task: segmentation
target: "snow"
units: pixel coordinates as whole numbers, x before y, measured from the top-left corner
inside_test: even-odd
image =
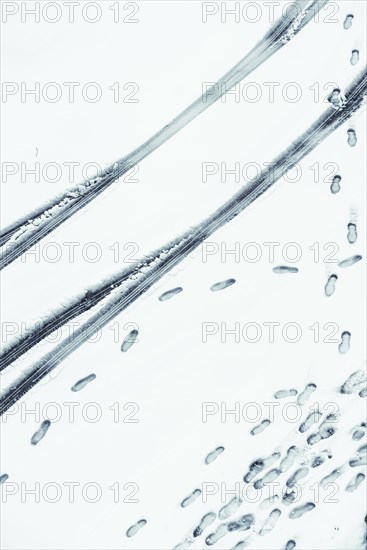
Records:
[[[365,123],[363,112],[351,120],[358,142],[349,148],[346,124],[340,128],[300,163],[301,177],[294,183],[286,179],[210,238],[138,300],[104,326],[95,340],[84,344],[2,418],[1,474],[10,476],[2,484],[2,548],[7,549],[169,549],[186,540],[192,550],[203,550],[205,538],[222,525],[252,513],[255,521],[250,530],[229,532],[212,547],[229,550],[243,539],[251,550],[282,549],[292,539],[300,550],[343,550],[364,548],[365,479],[353,492],[345,489],[364,470],[363,439],[355,441],[352,434],[365,421],[366,399],[360,395],[365,368],[365,260],[345,269],[337,263],[360,254],[365,259]],[[288,103],[277,93],[275,102],[219,102],[140,165],[138,183],[118,183],[44,240],[39,255],[17,260],[3,271],[2,322],[19,324],[60,306],[68,297],[77,296],[127,266],[109,248],[115,244],[138,243],[140,259],[190,228],[239,190],[234,177],[221,182],[221,169],[206,183],[202,182],[202,162],[255,163],[269,162],[327,107],[327,103],[313,101],[318,81],[321,97],[327,97],[335,83],[343,89],[364,63],[364,2],[336,2],[338,23],[311,23],[249,78],[254,82],[299,82],[304,94],[299,102]],[[4,47],[31,48],[24,60],[4,57],[4,80],[17,80],[31,58],[33,62],[22,78],[71,80],[95,80],[96,65],[100,66],[100,81],[107,86],[119,79],[139,81],[141,100],[135,105],[100,102],[91,112],[89,104],[8,104],[4,120],[9,131],[3,158],[32,161],[36,146],[43,161],[97,158],[102,163],[132,149],[197,96],[203,80],[214,80],[251,48],[267,29],[267,21],[222,24],[217,16],[203,25],[199,2],[141,2],[140,24],[113,27],[103,17],[100,26],[11,23],[4,31]],[[3,186],[4,222],[8,223],[50,198],[50,185],[14,181]],[[282,470],[273,487],[280,500],[269,501],[272,485],[256,490],[251,483],[244,495],[244,477],[255,460],[275,456],[253,480],[262,479],[272,469]],[[79,252],[71,263],[65,243],[78,241],[79,247],[95,241],[103,252],[100,261],[88,262]],[[308,474],[298,481],[300,497],[293,505],[282,502],[282,488],[296,471],[307,468]],[[53,348],[50,340],[20,360],[9,380]],[[218,518],[219,511],[238,494],[244,500],[228,519]],[[45,260],[44,251],[53,242],[63,251],[57,263]],[[218,516],[198,538],[192,534],[209,512]],[[308,446],[307,439],[311,434],[327,434],[330,416],[335,433]],[[304,434],[298,430],[314,410],[323,414]],[[120,346],[133,329],[139,331],[134,345],[123,354]],[[37,446],[30,441],[47,418],[52,422]],[[334,272],[338,277],[333,296],[325,296],[325,283]],[[313,502],[316,507],[295,520],[291,510]],[[333,196],[329,185],[336,172],[342,175],[340,192]],[[350,348],[342,355],[338,350],[344,332],[351,333]],[[94,372],[96,378],[77,393],[71,388]],[[340,474],[326,490],[320,482],[337,469]],[[348,242],[348,223],[357,224],[357,241]],[[278,276],[272,268],[287,265],[299,271]],[[180,503],[197,489],[202,493],[184,509]],[[169,300],[158,300],[162,294],[180,287],[184,290]],[[351,51],[358,46],[360,63],[353,67],[349,61]],[[277,400],[274,393],[293,388],[299,393]],[[267,527],[273,509],[282,511],[271,531]],[[267,418],[271,423],[254,437],[250,431]],[[211,286],[232,279],[237,282],[214,293]],[[293,262],[290,242],[298,245],[302,256]],[[348,13],[354,13],[353,24],[347,31],[342,25]],[[283,462],[292,446],[297,447],[293,463]],[[144,519],[146,523],[131,537],[125,533]],[[207,456],[223,446],[224,451],[208,464]],[[65,179],[55,185],[55,193],[70,187]],[[317,386],[306,401],[303,393],[310,383]],[[292,343],[294,325],[301,331],[299,340]],[[22,121],[23,132],[15,132],[15,121]],[[268,243],[277,243],[272,259]],[[276,323],[272,342],[269,323]],[[261,250],[256,262],[251,255]]]

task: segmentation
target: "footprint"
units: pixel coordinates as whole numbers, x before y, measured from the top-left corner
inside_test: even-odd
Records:
[[[358,429],[353,433],[352,438],[353,440],[357,441],[361,439],[365,436],[365,431],[361,429]]]
[[[348,144],[352,147],[354,147],[357,143],[357,138],[356,133],[354,129],[351,128],[347,130],[348,138]]]
[[[330,186],[331,193],[333,194],[337,194],[340,190],[341,189],[340,184],[342,178],[338,175],[335,175]]]
[[[242,531],[250,529],[253,524],[254,524],[255,520],[253,514],[247,514],[242,516],[236,520],[233,521],[228,523],[227,528],[229,532],[238,531]]]
[[[312,393],[316,390],[317,386],[313,383],[309,383],[305,388],[302,393],[300,393],[297,399],[297,401],[298,405],[303,406],[308,400]]]
[[[225,449],[221,446],[219,446],[213,451],[208,454],[205,459],[205,464],[209,465],[210,464],[215,460],[217,459],[219,455],[223,453]]]
[[[318,423],[322,416],[322,413],[318,411],[313,411],[313,412],[309,414],[305,421],[301,423],[300,427],[299,425],[299,430],[301,433],[305,433],[313,424]]]
[[[201,490],[199,489],[195,489],[192,493],[181,502],[181,507],[184,508],[192,504],[201,494]]]
[[[309,445],[313,445],[317,443],[322,439],[321,435],[317,432],[318,433],[314,433],[309,436],[308,435],[307,442]]]
[[[287,491],[284,491],[282,499],[283,504],[288,505],[289,505],[295,502],[298,497],[298,492],[292,489],[290,491],[286,490]]]
[[[351,28],[353,22],[354,16],[353,14],[348,14],[345,19],[343,24],[344,28],[345,29],[347,30]]]
[[[354,492],[358,487],[364,480],[365,479],[365,475],[362,473],[358,473],[347,485],[345,489],[348,492]]]
[[[281,399],[297,395],[297,390],[293,389],[287,389],[283,390],[280,390],[276,392],[275,391],[274,398],[277,399]]]
[[[215,521],[217,516],[214,512],[209,512],[203,516],[199,524],[195,529],[193,533],[193,537],[195,538],[201,535],[205,529]]]
[[[297,455],[298,455],[298,451],[296,446],[292,446],[288,448],[286,457],[283,458],[280,464],[280,469],[283,473],[287,471],[293,464]]]
[[[133,345],[137,340],[138,332],[138,330],[134,329],[125,337],[125,338],[122,343],[121,347],[121,351],[124,352],[128,351]]]
[[[92,381],[96,378],[96,375],[95,374],[91,374],[81,379],[72,386],[71,391],[76,392],[77,392],[83,389]]]
[[[334,435],[336,430],[334,425],[337,421],[337,417],[333,414],[329,414],[320,426],[319,431],[316,433],[312,434],[307,438],[307,442],[309,445],[313,445],[323,439],[326,439]]]
[[[212,533],[205,539],[206,545],[211,546],[215,544],[228,533],[226,524],[220,524],[214,533]]]
[[[244,482],[249,483],[262,471],[267,468],[273,465],[281,456],[280,452],[276,451],[269,456],[265,458],[261,458],[256,460],[250,466],[249,471],[243,478]]]
[[[314,468],[318,467],[324,463],[325,462],[325,458],[320,455],[319,455],[314,458],[312,464],[311,462],[311,467]]]
[[[358,236],[357,232],[357,228],[356,224],[353,223],[349,223],[347,227],[348,231],[347,236],[348,241],[350,244],[354,244],[356,241]]]
[[[269,515],[267,519],[265,521],[260,531],[260,536],[263,536],[267,534],[271,531],[272,531],[277,521],[281,515],[281,511],[278,509],[274,509]]]
[[[126,536],[129,538],[132,537],[137,534],[140,529],[145,526],[147,522],[145,519],[141,519],[135,524],[128,528],[126,532]]]
[[[295,471],[293,475],[288,479],[286,483],[287,487],[291,488],[297,485],[298,481],[302,479],[307,476],[309,472],[309,468],[305,467],[304,467]]]
[[[231,278],[224,281],[219,282],[214,284],[210,287],[210,290],[213,292],[219,291],[224,289],[235,284],[236,280]]]
[[[356,65],[359,61],[359,50],[353,48],[352,53],[350,60],[351,65]]]
[[[356,467],[363,466],[367,465],[367,457],[365,456],[359,456],[359,457],[351,459],[348,464],[352,467]]]
[[[253,428],[250,432],[250,434],[254,436],[259,434],[263,432],[270,424],[270,420],[266,419],[259,424]]]
[[[314,509],[315,508],[315,504],[311,502],[309,502],[305,504],[294,508],[289,514],[289,518],[292,519],[296,519],[302,516],[306,513]]]
[[[366,376],[364,371],[358,370],[351,374],[345,382],[341,385],[340,392],[343,394],[351,394],[355,392],[360,390],[361,385],[365,384],[366,380]]]
[[[292,539],[288,541],[286,545],[284,550],[294,550],[296,547],[296,542]]]
[[[365,428],[363,427],[359,427],[353,432],[352,437],[353,440],[358,441],[362,439],[365,436],[366,432]]]
[[[329,414],[320,426],[319,431],[319,433],[322,439],[326,439],[330,437],[335,434],[336,428],[335,430],[335,425],[338,421],[338,418],[333,414]]]
[[[341,92],[340,88],[335,88],[331,93],[328,98],[328,100],[332,105],[334,109],[338,109],[344,106],[346,98],[345,97]]]
[[[51,424],[52,423],[48,420],[44,420],[41,425],[39,429],[35,432],[31,439],[31,444],[34,445],[38,444],[44,437],[46,434]]]
[[[271,469],[262,479],[255,481],[254,486],[255,489],[260,489],[264,487],[267,483],[271,483],[281,475],[282,471],[279,469]]]
[[[158,297],[158,300],[162,302],[170,299],[183,291],[183,288],[181,287],[177,287],[165,292]]]
[[[272,269],[273,272],[277,274],[297,273],[299,272],[299,269],[295,267],[287,266],[281,265],[283,266],[277,266]]]
[[[360,255],[355,255],[339,262],[338,265],[338,266],[342,268],[346,268],[349,267],[362,260],[362,256]]]
[[[338,347],[339,353],[341,354],[345,354],[349,351],[350,347],[351,333],[347,331],[344,331],[341,335],[341,341]]]
[[[224,520],[230,517],[241,505],[243,501],[238,497],[233,497],[228,503],[221,508],[218,514],[219,519]]]
[[[335,286],[337,279],[338,281],[338,276],[335,274],[331,274],[325,286],[325,295],[328,297],[332,296],[332,295],[335,291]]]
[[[341,476],[344,471],[344,467],[339,467],[341,468],[334,469],[332,472],[321,479],[320,484],[321,488],[325,488],[328,484],[332,483]]]

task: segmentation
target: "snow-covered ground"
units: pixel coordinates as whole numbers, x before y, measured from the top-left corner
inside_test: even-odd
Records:
[[[271,191],[219,231],[133,305],[117,317],[92,342],[84,344],[1,418],[1,473],[9,476],[2,486],[2,548],[7,549],[169,549],[191,537],[204,514],[217,511],[237,493],[244,501],[228,520],[218,519],[191,543],[193,549],[205,548],[205,538],[219,527],[245,514],[254,514],[255,523],[247,532],[230,532],[213,546],[230,550],[242,539],[250,549],[282,549],[290,539],[302,550],[365,548],[365,479],[354,492],[344,488],[364,467],[348,465],[367,438],[355,439],[352,433],[366,421],[366,400],[357,393],[340,394],[340,387],[353,372],[365,369],[365,120],[363,111],[327,139]],[[323,99],[337,86],[346,86],[365,65],[365,3],[357,0],[333,2],[292,41],[239,86],[239,100],[229,94],[140,164],[137,172],[112,187],[2,272],[2,343],[70,297],[168,241],[208,215],[311,124],[327,106]],[[223,3],[145,1],[136,5],[122,2],[120,22],[114,23],[113,2],[101,2],[101,20],[95,24],[84,21],[76,7],[75,23],[68,23],[65,2],[59,2],[63,15],[58,23],[21,21],[21,10],[3,25],[3,82],[58,83],[65,94],[55,103],[14,94],[2,106],[4,126],[3,158],[2,221],[4,226],[81,179],[81,168],[91,161],[103,166],[133,149],[172,118],[202,92],[202,82],[214,82],[252,48],[270,26],[267,3],[257,1],[259,21],[248,7],[247,19],[221,21]],[[244,490],[243,478],[253,461],[280,452],[282,457],[267,469],[275,469],[292,445],[298,448],[294,465],[275,479],[274,493],[281,495],[287,480],[298,468],[310,468],[306,476],[298,482],[298,500],[291,505],[280,501],[261,506],[270,488]],[[76,92],[75,103],[68,102],[64,82],[97,83],[102,91],[102,100],[91,104]],[[63,175],[54,184],[22,173],[35,164],[58,163]],[[4,384],[52,346],[51,337],[3,373]],[[337,418],[335,435],[308,446],[307,439],[332,412]],[[273,398],[278,389],[296,389],[299,395],[310,382],[318,386],[303,407],[291,405],[298,397]],[[118,81],[122,97],[135,90],[137,103],[115,102],[112,87]],[[310,501],[317,506],[298,520],[288,517],[292,509]],[[315,409],[323,415],[305,434],[297,428]],[[45,419],[52,420],[48,433],[36,446],[30,440]],[[274,508],[282,512],[272,531],[265,534],[263,523]],[[139,330],[138,341],[123,354],[120,345],[133,328]],[[97,377],[76,394],[70,387],[93,372]],[[209,289],[214,283],[232,278],[236,283],[216,293]],[[333,295],[326,297],[324,288],[330,275],[338,275]],[[338,262],[358,254],[364,258],[349,268],[338,267]],[[184,291],[162,303],[157,297],[176,286]],[[298,273],[276,274],[272,269],[282,264],[297,267]],[[347,241],[348,223],[356,224],[358,237],[354,245]],[[225,449],[213,463],[205,465],[205,457],[220,445]],[[132,537],[126,537],[127,529],[143,518],[147,523]],[[350,332],[350,349],[340,354],[341,333]],[[187,508],[179,506],[196,488],[202,492]],[[329,187],[334,176],[341,175],[340,192],[332,194]],[[264,419],[272,422],[258,436],[249,433]],[[320,480],[338,468],[341,474],[327,486]],[[357,145],[349,147],[347,129],[355,128]],[[203,12],[210,4],[219,10],[203,22]],[[68,175],[69,162],[77,162],[74,182]],[[237,162],[242,174],[239,179],[224,170],[232,170]],[[342,26],[348,13],[355,14],[349,30]],[[361,52],[357,65],[350,63],[353,48]],[[325,460],[319,467],[310,466],[318,455]],[[17,174],[3,178],[13,162]],[[291,99],[296,89],[302,95],[297,102]],[[252,102],[256,90],[262,97]],[[121,21],[130,17],[139,23]]]

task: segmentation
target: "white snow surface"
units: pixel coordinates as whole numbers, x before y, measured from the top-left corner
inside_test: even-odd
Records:
[[[228,550],[245,538],[250,549],[282,549],[291,538],[300,550],[348,550],[364,548],[366,480],[351,494],[344,488],[364,467],[351,467],[348,462],[367,439],[352,440],[352,431],[366,421],[366,400],[356,393],[341,395],[338,389],[353,372],[365,369],[365,241],[366,125],[363,111],[334,133],[300,164],[301,173],[296,183],[284,179],[248,209],[209,239],[217,253],[205,257],[205,244],[105,328],[95,342],[84,344],[1,419],[1,473],[10,478],[2,485],[1,536],[3,550],[135,549],[166,550],[190,537],[205,513],[218,511],[243,484],[242,479],[252,461],[296,445],[299,450],[295,465],[279,478],[280,489],[297,468],[309,465],[313,458],[327,449],[333,456],[300,481],[301,497],[293,506],[276,503],[265,509],[259,503],[246,500],[226,522],[252,512],[257,520],[250,531],[229,533],[213,547]],[[335,22],[324,22],[330,8],[245,81],[259,83],[263,96],[258,102],[234,101],[233,95],[217,103],[139,165],[138,182],[118,182],[39,244],[39,262],[29,253],[6,268],[2,275],[2,330],[5,344],[10,323],[29,323],[125,265],[121,259],[132,251],[137,259],[190,228],[227,199],[242,185],[229,176],[222,183],[220,172],[202,182],[202,162],[240,164],[269,162],[314,121],[328,104],[322,102],[336,82],[342,89],[365,64],[365,3],[355,0],[332,2]],[[3,26],[3,81],[98,81],[105,92],[100,102],[23,103],[12,97],[3,108],[6,139],[2,146],[3,162],[97,162],[103,166],[133,149],[200,94],[202,81],[215,81],[259,40],[270,25],[262,2],[263,15],[257,23],[220,21],[220,14],[201,22],[202,2],[139,2],[138,24],[113,24],[110,2],[104,2],[102,20],[93,26],[87,22],[23,24],[15,17]],[[72,184],[66,177],[54,184],[13,178],[2,185],[3,226]],[[277,390],[295,388],[299,393],[311,382],[318,386],[294,422],[285,419],[287,405],[297,398],[273,399]],[[114,103],[109,86],[118,81],[139,83],[138,104]],[[305,440],[331,412],[337,414],[336,434],[309,447]],[[28,354],[3,374],[5,383],[53,345],[50,340]],[[288,82],[297,82],[303,91],[300,101],[285,102],[281,91]],[[233,415],[219,412],[245,406],[256,403],[257,421]],[[303,435],[297,429],[312,409],[322,412],[322,420]],[[262,537],[259,533],[267,516],[276,507],[283,512],[271,532]],[[205,499],[203,494],[186,509],[179,505],[194,489],[208,490],[210,483],[216,492]],[[269,403],[276,403],[273,422],[260,434],[252,437],[250,430],[269,415]],[[98,262],[87,261],[80,251],[88,243],[96,243],[102,253]],[[44,419],[52,420],[48,434],[34,447],[29,441]],[[299,519],[288,518],[293,507],[308,502],[316,502],[316,508]],[[258,342],[246,342],[241,330],[249,322],[262,329]],[[296,324],[301,333],[297,343],[286,341],[281,332],[288,323]],[[343,465],[343,473],[328,490],[318,486],[321,479]],[[120,349],[123,339],[134,328],[139,328],[138,341],[124,354]],[[190,547],[199,550],[221,522],[217,519]],[[292,264],[281,252],[290,243],[297,243],[300,259]],[[343,330],[351,333],[351,347],[345,355],[337,351]],[[97,378],[76,394],[71,391],[72,385],[93,372]],[[334,295],[326,297],[323,288],[332,272],[338,275]],[[336,262],[360,253],[364,260],[344,270]],[[211,284],[233,277],[237,283],[219,292],[210,291]],[[271,269],[278,265],[298,266],[298,274],[277,275]],[[125,536],[126,530],[142,518],[148,522],[132,539]],[[159,295],[179,285],[184,291],[165,302],[158,301]],[[206,455],[220,445],[226,449],[211,465],[204,464]],[[47,261],[47,248],[53,245],[63,252],[58,262]],[[357,224],[357,243],[347,243],[347,223]],[[334,196],[329,189],[334,174],[341,174],[341,191]],[[347,128],[354,127],[358,139],[356,147],[347,145]],[[233,330],[238,322],[241,332],[238,343],[231,334],[221,341],[224,329]],[[203,340],[204,323],[212,323],[219,331]],[[273,103],[264,82],[279,82]],[[72,263],[65,243],[80,242]],[[217,412],[203,421],[204,404],[211,403]],[[360,49],[360,61],[355,67],[350,64],[351,50]],[[273,343],[269,341],[267,323],[278,323]],[[345,30],[342,23],[349,12],[355,14],[351,29]],[[68,484],[76,482],[75,499],[70,503]],[[269,242],[278,243],[273,261],[269,256]],[[116,262],[111,247],[120,244],[120,262]],[[237,242],[242,256],[219,254],[234,249]],[[320,101],[314,101],[315,82],[320,86]],[[120,486],[119,502],[114,502],[116,484]],[[40,491],[40,502],[26,490]],[[95,497],[95,486],[100,492],[98,502],[87,502]],[[249,329],[247,340],[254,339],[255,329]],[[315,326],[319,327],[319,341],[315,343]],[[314,181],[317,165],[321,181]]]

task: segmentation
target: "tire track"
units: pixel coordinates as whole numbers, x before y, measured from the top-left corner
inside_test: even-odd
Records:
[[[204,221],[161,249],[160,254],[154,258],[146,269],[140,271],[129,278],[126,288],[114,290],[111,296],[96,313],[76,330],[73,338],[61,342],[50,352],[37,361],[8,388],[4,391],[0,406],[0,414],[4,413],[9,407],[17,401],[40,380],[54,369],[71,353],[118,314],[130,305],[212,234],[234,218],[266,191],[283,175],[285,168],[288,170],[301,160],[334,131],[353,115],[366,102],[367,84],[367,69],[365,68],[348,88],[345,94],[346,100],[342,108],[329,107],[306,132],[290,145],[286,151],[279,155],[271,165],[247,185],[243,187],[229,200]],[[318,438],[331,437],[331,429],[326,433],[314,434],[315,442]]]
[[[295,0],[288,10],[285,16],[276,21],[264,37],[247,55],[195,101],[154,135],[136,149],[111,165],[100,175],[64,192],[7,227],[0,234],[0,246],[4,246],[0,261],[0,270],[5,267],[95,198],[117,180],[177,133],[280,49],[305,27],[316,14],[327,4],[328,0]]]

